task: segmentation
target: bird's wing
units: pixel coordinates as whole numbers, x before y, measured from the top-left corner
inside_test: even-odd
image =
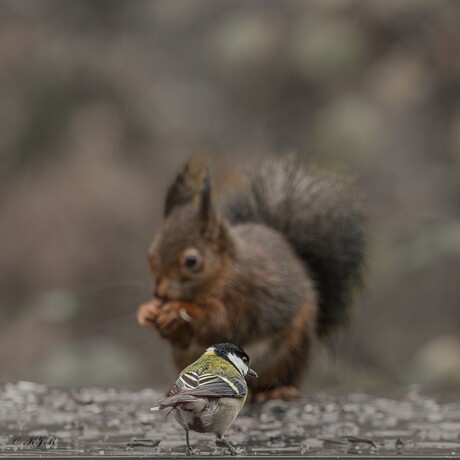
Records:
[[[200,374],[193,371],[189,371],[180,376],[173,387],[170,392],[170,396],[177,394],[182,394],[194,396],[221,397],[234,397],[241,398],[246,396],[247,392],[247,388],[244,380],[236,378],[230,378],[217,374],[204,373]]]

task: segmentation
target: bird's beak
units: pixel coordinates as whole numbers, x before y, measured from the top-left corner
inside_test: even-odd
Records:
[[[250,368],[247,373],[248,376],[257,378],[258,376],[258,375],[254,370]]]

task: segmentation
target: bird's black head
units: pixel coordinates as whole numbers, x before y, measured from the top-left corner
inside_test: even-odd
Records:
[[[221,344],[216,344],[207,349],[213,351],[216,355],[222,357],[228,361],[244,376],[248,375],[253,376],[258,376],[250,367],[250,361],[249,357],[242,348],[234,344],[230,343],[219,343]]]

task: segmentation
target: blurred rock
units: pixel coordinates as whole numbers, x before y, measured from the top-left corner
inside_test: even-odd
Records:
[[[389,0],[382,2],[377,1],[375,2],[366,2],[363,4],[364,8],[376,16],[384,20],[389,21],[400,18],[404,15],[410,16],[422,12],[430,13],[434,10],[443,8],[443,2],[439,2],[430,0]]]
[[[450,156],[455,166],[454,172],[456,175],[456,180],[460,187],[460,111],[453,116],[451,123],[449,127],[449,144]]]
[[[422,383],[432,385],[450,386],[456,388],[460,385],[460,337],[451,335],[444,335],[446,336],[435,337],[420,348],[414,358],[414,363],[412,373],[412,377]]]
[[[377,110],[372,104],[361,98],[352,96],[347,96],[336,100],[330,105],[318,112],[314,132],[317,145],[322,157],[328,159],[345,163],[350,162],[354,165],[356,161],[371,161],[372,145],[376,145],[381,141],[382,131],[382,123]]]
[[[54,385],[72,386],[89,385],[112,385],[116,382],[118,386],[135,384],[137,375],[141,374],[142,360],[138,354],[128,349],[119,343],[106,338],[92,338],[84,342],[77,343],[69,342],[48,351],[31,369],[31,374],[36,380]]]
[[[397,50],[396,52],[376,63],[369,73],[369,85],[374,98],[383,107],[388,110],[397,111],[413,109],[427,101],[432,91],[432,78],[431,71],[419,57]]]
[[[63,324],[72,321],[78,313],[80,306],[78,301],[73,293],[63,290],[53,290],[44,293],[37,299],[33,302],[33,306],[37,311],[37,315],[50,323]]]
[[[291,45],[289,52],[293,65],[306,79],[316,83],[326,84],[332,82],[337,83],[353,75],[364,64],[368,51],[365,37],[361,33],[360,29],[350,20],[342,19],[316,21],[310,16],[296,23],[292,34]]]
[[[243,11],[225,15],[221,22],[217,23],[209,40],[209,48],[212,59],[212,65],[226,78],[230,78],[236,73],[242,73],[245,77],[272,62],[275,57],[279,55],[280,38],[284,28],[283,17],[267,9],[267,11],[259,11],[255,13]]]

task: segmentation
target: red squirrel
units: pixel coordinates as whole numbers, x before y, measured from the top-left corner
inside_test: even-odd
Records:
[[[171,344],[175,363],[179,370],[194,361],[206,347],[216,343],[229,341],[245,348],[259,376],[258,380],[250,383],[253,397],[261,400],[275,398],[289,400],[297,397],[299,387],[317,340],[346,322],[355,287],[360,285],[365,252],[365,215],[359,194],[353,189],[329,175],[310,173],[298,158],[288,156],[269,160],[245,172],[242,185],[229,191],[216,203],[213,198],[210,170],[202,156],[191,157],[167,191],[163,222],[148,251],[148,259],[155,286],[153,299],[139,307],[137,318],[141,325],[154,328]]]

